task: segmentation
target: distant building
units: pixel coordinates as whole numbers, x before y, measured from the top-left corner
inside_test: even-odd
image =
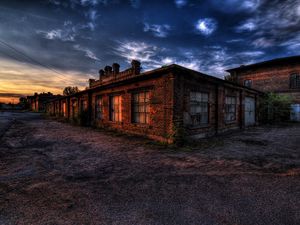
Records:
[[[196,138],[210,136],[231,130],[243,128],[257,123],[256,105],[260,92],[240,85],[185,68],[175,64],[150,71],[141,73],[140,63],[133,60],[131,68],[123,71],[119,71],[120,66],[116,63],[111,66],[106,66],[104,70],[99,70],[99,80],[90,80],[89,88],[70,96],[65,96],[49,101],[46,108],[47,113],[56,116],[63,117],[67,120],[72,121],[85,120],[87,125],[111,128],[129,133],[143,135],[161,141],[172,142],[183,137],[191,137]]]
[[[280,58],[248,65],[243,65],[239,67],[227,70],[230,74],[228,80],[236,83],[242,85],[265,92],[272,92],[280,94],[290,95],[293,100],[292,108],[291,119],[300,121],[300,56],[294,56],[292,57]]]
[[[45,106],[47,101],[52,100],[60,96],[61,95],[53,95],[53,94],[49,92],[47,93],[39,93],[41,94],[36,93],[32,96],[27,96],[27,100],[29,107],[30,110],[38,112],[42,112],[45,111]]]

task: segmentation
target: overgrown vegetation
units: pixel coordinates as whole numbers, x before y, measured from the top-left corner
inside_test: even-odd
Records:
[[[174,131],[174,137],[173,135],[174,140],[174,144],[179,147],[183,146],[186,140],[186,136],[184,128],[175,126]]]
[[[283,122],[289,120],[290,114],[290,108],[292,101],[291,97],[287,95],[281,95],[273,93],[270,93],[263,97],[260,103],[260,118],[261,122],[266,123],[274,123]]]
[[[67,87],[65,87],[63,91],[63,95],[65,96],[69,96],[79,92],[79,91],[78,87],[74,86],[76,87],[69,86]]]

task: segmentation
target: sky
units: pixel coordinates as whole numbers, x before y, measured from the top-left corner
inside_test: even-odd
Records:
[[[31,95],[35,92],[52,92],[60,95],[65,86],[77,86],[82,89],[86,86],[89,78],[97,78],[99,69],[116,62],[121,65],[121,70],[128,68],[132,59],[140,60],[144,71],[175,63],[214,76],[222,78],[226,75],[226,69],[280,57],[299,55],[300,49],[300,0],[294,0],[41,0],[29,1],[1,0],[0,5],[0,102],[16,101],[20,96]]]

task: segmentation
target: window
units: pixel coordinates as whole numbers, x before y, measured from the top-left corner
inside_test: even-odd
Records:
[[[251,88],[252,86],[252,80],[244,80],[244,86]]]
[[[208,93],[196,92],[190,92],[190,109],[191,121],[192,125],[199,125],[208,124],[208,100]]]
[[[300,75],[296,73],[292,74],[290,76],[290,88],[293,89],[300,89]]]
[[[96,96],[95,109],[95,118],[98,119],[102,119],[103,117],[103,100],[102,96]]]
[[[77,104],[77,101],[76,100],[72,100],[72,104],[71,102],[72,106],[72,117],[75,117],[75,113]]]
[[[110,96],[110,106],[109,111],[110,119],[111,121],[120,122],[122,121],[122,109],[121,102],[122,104],[122,99],[120,95],[116,95],[114,96]]]
[[[142,91],[144,92],[135,93],[133,94],[132,114],[132,122],[135,123],[140,123],[149,124],[150,114],[149,94],[149,91]]]
[[[60,109],[59,104],[57,101],[56,105],[55,109],[56,107],[55,111],[56,109],[56,114],[59,114],[60,113]]]
[[[63,113],[63,116],[66,117],[67,116],[66,113],[67,113],[66,108],[66,102],[63,102],[63,111],[62,109]]]
[[[80,111],[83,112],[87,110],[87,101],[83,99],[80,101]]]
[[[236,119],[236,97],[233,97],[227,96],[225,100],[225,122],[229,122],[237,120]]]

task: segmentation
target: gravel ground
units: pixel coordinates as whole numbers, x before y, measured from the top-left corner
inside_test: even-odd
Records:
[[[163,224],[180,225],[191,224],[212,225],[216,224],[241,225],[256,224],[285,225],[300,224],[300,124],[277,127],[258,127],[234,134],[193,143],[181,148],[169,147],[153,143],[146,139],[79,127],[44,119],[39,114],[27,113],[0,113],[0,184],[0,224],[47,224],[51,225],[68,224],[100,224],[141,225]]]

